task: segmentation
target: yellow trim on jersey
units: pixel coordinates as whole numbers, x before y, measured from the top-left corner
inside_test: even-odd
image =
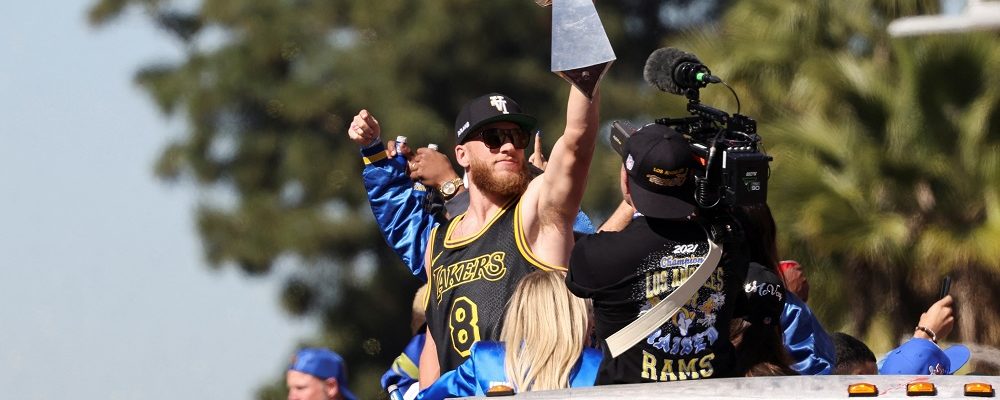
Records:
[[[458,226],[460,222],[467,214],[463,213],[455,217],[449,225],[445,237],[443,244],[445,248],[455,248],[465,246],[479,238],[483,234],[509,209],[511,205],[518,201],[520,197],[516,197],[503,205],[487,223],[483,225],[479,231],[474,234],[464,238],[453,240],[451,239],[454,229]]]
[[[368,165],[382,160],[387,158],[387,154],[385,151],[381,151],[366,157],[364,156],[362,157],[365,165]]]
[[[424,311],[427,311],[431,294],[434,290],[433,289],[432,279],[433,273],[432,274],[433,263],[438,259],[435,257],[430,261],[430,265],[424,265],[427,276],[427,289],[425,290],[424,303]],[[429,236],[426,251],[433,252],[436,233],[440,225],[435,225],[432,230]],[[437,254],[439,256],[444,252]],[[426,255],[425,260],[426,262]]]
[[[431,259],[431,265],[433,266],[434,262],[435,264],[437,260],[442,254],[443,256],[443,251],[441,251]]]
[[[536,267],[544,271],[550,271],[555,270],[564,272],[568,270],[566,267],[552,265],[541,260],[532,252],[524,234],[522,230],[520,207],[520,203],[515,207],[514,216],[514,227],[513,227],[516,245],[519,251],[524,258]]]

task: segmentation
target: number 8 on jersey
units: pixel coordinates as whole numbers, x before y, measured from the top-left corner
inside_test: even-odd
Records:
[[[480,334],[478,325],[478,312],[476,304],[467,297],[463,296],[455,299],[450,313],[449,324],[452,347],[459,354],[463,357],[468,357],[473,343],[480,340]]]

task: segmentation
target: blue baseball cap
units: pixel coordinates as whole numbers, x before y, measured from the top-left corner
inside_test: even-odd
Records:
[[[921,338],[913,338],[897,348],[889,352],[879,370],[879,374],[888,375],[951,375],[961,368],[970,358],[970,350],[964,345],[955,345],[943,350],[936,344],[929,340]]]
[[[288,368],[290,370],[305,373],[313,376],[321,380],[332,378],[337,380],[340,394],[347,400],[356,400],[356,396],[347,388],[346,370],[344,361],[340,355],[330,350],[323,348],[304,348],[297,352]]]

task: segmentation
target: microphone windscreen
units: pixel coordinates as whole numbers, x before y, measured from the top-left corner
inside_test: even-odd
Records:
[[[647,59],[643,72],[645,81],[663,91],[678,95],[685,95],[685,90],[677,85],[673,77],[673,72],[680,63],[687,62],[701,63],[694,55],[675,48],[660,48],[653,52]]]

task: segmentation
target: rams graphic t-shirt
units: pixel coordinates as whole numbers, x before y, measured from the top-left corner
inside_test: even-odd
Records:
[[[638,217],[622,232],[603,232],[580,239],[575,245],[566,282],[576,296],[593,299],[596,335],[600,343],[645,313],[686,281],[707,256],[709,248],[706,231],[697,223],[668,221]],[[742,290],[748,263],[740,252],[724,247],[722,260],[696,294],[673,317],[643,340],[615,359],[606,350],[597,382],[603,384],[688,380],[731,376],[735,367],[735,351],[729,339],[729,324],[737,304],[743,300]]]

